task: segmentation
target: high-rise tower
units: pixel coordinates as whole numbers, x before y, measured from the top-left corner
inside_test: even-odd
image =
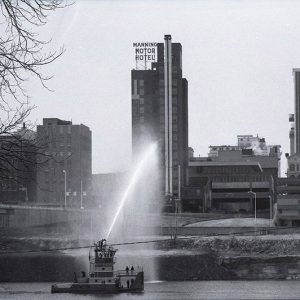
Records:
[[[183,185],[185,181],[186,172],[185,171],[188,165],[188,83],[186,79],[182,77],[182,47],[180,43],[172,43],[171,35],[164,35],[165,43],[157,43],[157,57],[156,62],[152,62],[151,69],[147,70],[132,70],[131,74],[132,94],[132,137],[133,157],[137,156],[145,141],[151,140],[158,141],[160,150],[160,167],[161,196],[178,197],[178,181]],[[178,165],[182,169],[179,181],[178,175]]]

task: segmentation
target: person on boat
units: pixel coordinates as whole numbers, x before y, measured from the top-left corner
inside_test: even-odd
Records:
[[[127,265],[126,267],[125,271],[126,269],[126,273],[128,276],[129,272],[129,267]]]
[[[133,275],[134,269],[133,265],[131,268],[131,275]]]
[[[127,281],[127,286],[128,290],[130,286],[130,283],[128,279]]]

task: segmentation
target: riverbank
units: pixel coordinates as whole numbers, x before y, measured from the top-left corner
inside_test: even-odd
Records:
[[[157,245],[158,248],[168,250],[176,249],[178,250],[201,251],[205,252],[215,259],[219,266],[223,267],[227,271],[229,275],[228,279],[258,280],[259,279],[300,279],[300,235],[294,233],[293,235],[259,236],[239,236],[213,237],[186,239],[179,239],[175,241],[164,241]]]
[[[191,238],[163,241],[153,244],[153,247],[139,245],[139,246],[119,246],[117,268],[124,268],[127,264],[144,265],[145,275],[148,280],[184,281],[189,280],[231,280],[296,279],[300,278],[300,234],[293,235],[243,236],[205,237]],[[64,238],[52,237],[40,239],[34,238],[8,238],[1,240],[0,247],[6,254],[0,254],[0,281],[4,282],[37,281],[72,281],[74,277],[74,272],[79,272],[87,269],[88,261],[88,250],[57,251],[49,253],[19,253],[13,254],[8,252],[13,250],[36,251],[44,249],[67,248],[74,248],[89,245],[88,240],[81,240],[70,238]]]

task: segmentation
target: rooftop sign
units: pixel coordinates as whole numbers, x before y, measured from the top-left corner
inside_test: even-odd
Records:
[[[138,42],[137,43],[133,43],[133,47],[135,48],[135,56],[136,66],[138,69],[138,63],[140,63],[142,62],[145,69],[147,68],[147,62],[152,62],[156,61],[157,42]]]

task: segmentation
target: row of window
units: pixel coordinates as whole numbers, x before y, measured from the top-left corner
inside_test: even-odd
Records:
[[[48,156],[52,155],[52,156],[56,157],[54,156],[62,156],[60,157],[66,156],[68,157],[72,155],[72,152],[70,151],[65,151],[67,152],[63,151],[55,152],[50,153],[49,151],[45,151],[45,155]]]
[[[300,171],[300,165],[298,164],[290,164],[289,167],[290,171]]]
[[[178,84],[178,80],[175,78],[172,79],[172,84],[173,86],[177,86]],[[159,86],[164,86],[164,79],[160,79],[159,82]]]
[[[210,177],[210,179],[214,182],[250,182],[248,181],[257,182],[264,182],[269,181],[270,177],[265,175],[261,175],[263,176],[226,176],[220,177],[216,176],[214,177]]]
[[[197,173],[208,173],[212,174],[231,173],[249,173],[249,167],[241,166],[219,166],[217,167],[197,167]]]
[[[58,132],[60,134],[66,134],[64,133],[71,134],[72,132],[72,125],[51,125],[47,127],[46,131],[48,132],[52,131],[50,132]]]
[[[175,87],[173,87],[172,90],[172,95],[177,95],[178,93],[178,89]],[[159,90],[159,94],[161,95],[165,95],[165,89],[164,88],[160,88]]]

